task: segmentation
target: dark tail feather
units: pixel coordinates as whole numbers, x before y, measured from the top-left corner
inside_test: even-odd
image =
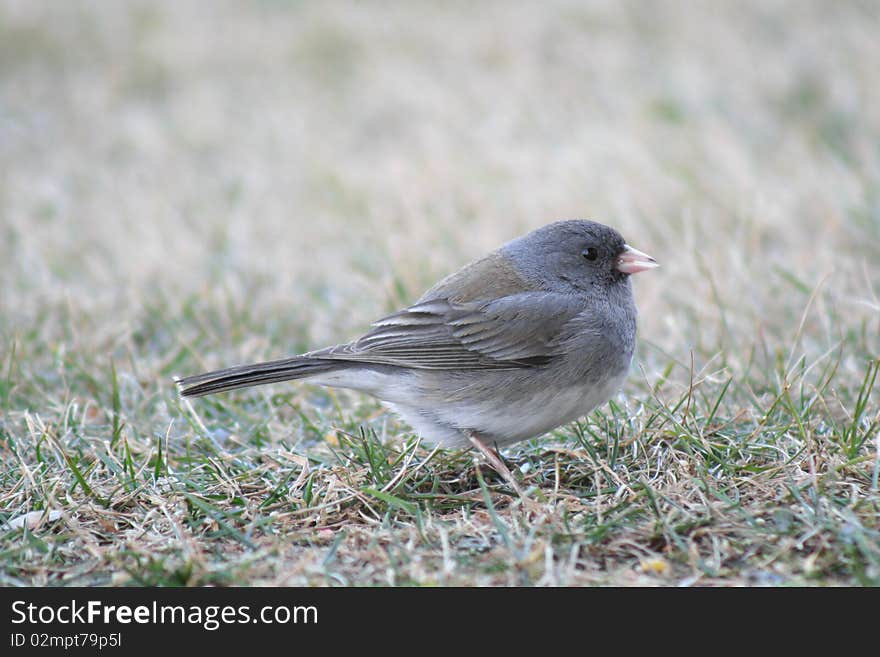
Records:
[[[268,384],[307,377],[343,367],[346,363],[338,361],[305,357],[295,357],[284,359],[229,368],[205,373],[175,380],[183,397],[196,397],[255,385]]]

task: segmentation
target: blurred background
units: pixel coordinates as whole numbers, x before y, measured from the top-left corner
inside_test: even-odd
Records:
[[[690,353],[736,372],[758,353],[770,363],[797,348],[816,356],[846,339],[855,374],[878,348],[880,313],[880,24],[876,2],[302,2],[275,0],[236,2],[116,2],[1,0],[0,15],[0,324],[6,351],[14,340],[33,368],[71,351],[83,354],[83,367],[105,368],[108,354],[127,356],[140,382],[163,389],[183,345],[190,361],[182,373],[349,340],[378,315],[415,298],[438,277],[529,229],[560,218],[592,218],[617,227],[631,244],[656,256],[664,268],[635,279],[641,314],[642,364],[659,367],[671,359],[687,367]]]
[[[880,2],[793,1],[392,2],[0,0],[0,555],[0,584],[485,583],[878,583],[880,307]],[[657,257],[663,268],[633,278],[641,316],[639,354],[623,393],[584,422],[506,451],[524,482],[549,496],[540,518],[511,502],[492,480],[497,518],[469,453],[416,450],[411,431],[367,396],[300,385],[268,386],[183,403],[171,378],[351,340],[377,317],[416,299],[432,282],[529,229],[563,218],[591,218],[616,227],[632,245]]]

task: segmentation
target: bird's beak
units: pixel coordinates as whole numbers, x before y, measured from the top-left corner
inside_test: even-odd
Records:
[[[654,258],[628,245],[624,245],[624,250],[617,260],[617,269],[623,273],[628,274],[633,274],[659,267],[659,265]]]

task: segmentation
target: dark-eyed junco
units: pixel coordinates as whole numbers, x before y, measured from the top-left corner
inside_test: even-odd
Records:
[[[249,386],[296,379],[364,391],[386,402],[426,440],[449,448],[492,445],[503,446],[539,435],[582,416],[609,400],[621,387],[629,369],[635,343],[637,313],[629,275],[658,266],[653,258],[627,245],[617,231],[592,221],[570,220],[549,224],[510,242],[438,282],[413,305],[376,321],[370,331],[355,341],[284,359],[240,366],[183,378],[177,381],[183,396],[199,396]]]

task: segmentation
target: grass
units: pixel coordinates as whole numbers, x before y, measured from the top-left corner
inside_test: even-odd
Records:
[[[712,3],[712,8],[663,3],[511,5],[487,2],[474,14],[460,6],[399,3],[370,9],[349,3],[115,3],[97,12],[80,3],[0,3],[0,484],[0,585],[879,585],[880,576],[880,300],[880,131],[877,27],[878,13],[867,4]],[[368,396],[295,384],[270,386],[185,402],[176,395],[172,376],[293,353],[353,338],[374,318],[416,298],[433,281],[496,245],[547,221],[576,215],[604,220],[663,263],[662,269],[634,279],[641,314],[639,353],[623,393],[583,421],[503,451],[534,504],[526,505],[470,452],[433,450]]]

